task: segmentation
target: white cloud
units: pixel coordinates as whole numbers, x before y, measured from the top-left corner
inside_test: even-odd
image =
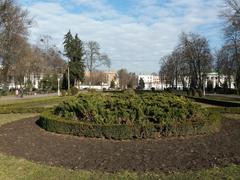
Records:
[[[159,69],[159,61],[160,57],[171,51],[177,43],[178,37],[181,31],[198,31],[198,28],[206,24],[213,24],[217,22],[218,9],[217,7],[221,0],[211,0],[211,2],[202,0],[171,0],[164,4],[156,0],[134,0],[137,4],[132,8],[132,13],[125,13],[117,11],[113,7],[102,0],[71,0],[72,6],[65,6],[58,1],[48,2],[39,2],[33,3],[27,7],[38,24],[31,29],[31,41],[35,44],[40,34],[48,34],[52,36],[57,46],[62,49],[63,36],[70,28],[73,33],[78,33],[80,38],[85,41],[93,40],[97,41],[101,44],[102,50],[108,54],[112,60],[113,69],[117,69],[125,67],[131,71],[142,72],[157,72]],[[66,8],[72,9],[74,5],[79,6],[89,7],[89,13],[83,10],[79,12],[71,11]]]

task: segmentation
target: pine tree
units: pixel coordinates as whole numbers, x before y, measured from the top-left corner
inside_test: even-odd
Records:
[[[73,40],[73,39],[70,29],[69,31],[64,37],[64,43],[63,41],[64,46],[64,50],[65,54],[64,55],[71,60],[71,56],[72,46],[71,48]]]
[[[145,87],[145,83],[143,79],[141,78],[140,77],[139,83],[139,87],[142,91]]]
[[[114,80],[112,80],[110,86],[111,89],[115,89],[115,84]]]
[[[65,55],[69,60],[70,85],[73,86],[75,85],[76,81],[81,81],[81,83],[84,79],[85,67],[83,58],[84,50],[82,41],[79,38],[77,34],[76,34],[74,38],[73,37],[70,31],[65,35],[64,40],[64,49]],[[64,87],[66,87],[65,85]]]

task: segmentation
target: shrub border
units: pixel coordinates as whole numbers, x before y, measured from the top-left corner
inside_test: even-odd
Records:
[[[215,112],[211,114],[213,120],[211,123],[207,122],[206,124],[198,123],[200,124],[193,124],[185,123],[172,125],[168,124],[160,126],[161,125],[148,125],[144,126],[134,125],[135,126],[127,125],[108,125],[92,124],[74,121],[57,116],[52,113],[52,111],[46,111],[40,115],[40,117],[37,123],[38,125],[47,131],[53,132],[61,134],[68,134],[76,136],[96,138],[102,138],[118,140],[135,139],[152,138],[156,138],[162,136],[166,137],[175,136],[199,135],[212,133],[218,131],[220,128],[220,116],[218,112]]]
[[[220,106],[225,107],[240,107],[240,103],[236,102],[227,101],[221,100],[217,100],[204,97],[205,98],[197,97],[189,96],[185,96],[185,97],[196,101],[197,102],[204,103],[212,105]]]
[[[222,113],[238,114],[240,114],[240,107],[209,107],[207,108],[210,112],[211,111]]]

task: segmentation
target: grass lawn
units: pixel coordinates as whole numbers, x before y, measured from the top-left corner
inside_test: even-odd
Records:
[[[168,174],[170,175],[151,173],[142,173],[140,174],[132,172],[107,173],[92,171],[74,171],[67,169],[57,167],[53,167],[39,164],[31,162],[26,160],[0,154],[0,179],[33,179],[31,180],[40,179],[44,179],[48,180],[50,179],[54,180],[63,179],[120,179],[177,179],[175,180],[182,179],[201,179],[205,180],[210,179],[208,180],[215,179],[238,179],[240,176],[240,166],[235,165],[231,165],[227,167],[223,168],[215,168],[207,170],[204,170],[196,172],[176,173]]]
[[[223,117],[225,117],[229,119],[233,119],[240,120],[240,114],[223,114]]]
[[[1,126],[8,123],[22,119],[32,117],[37,116],[37,114],[29,113],[25,114],[0,114],[0,126]]]
[[[1,99],[0,97],[0,105],[2,106],[11,105],[9,104],[20,105],[22,104],[27,105],[31,105],[31,104],[35,105],[47,103],[47,104],[58,103],[62,100],[68,99],[70,97],[66,97],[50,96],[44,96],[46,97],[29,98],[24,98],[20,99],[22,98],[6,99]]]
[[[215,107],[219,107],[217,106],[216,106],[208,104],[197,102],[193,102],[196,104],[200,105],[204,108]]]

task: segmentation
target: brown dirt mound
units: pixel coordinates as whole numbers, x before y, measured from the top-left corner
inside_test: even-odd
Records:
[[[174,171],[197,170],[204,168],[208,168],[216,166],[224,166],[230,163],[240,164],[240,121],[236,120],[228,120],[224,121],[220,132],[211,135],[194,137],[180,138],[166,138],[155,140],[112,141],[112,140],[82,138],[65,135],[59,135],[52,133],[46,132],[36,125],[37,118],[30,118],[0,127],[0,151],[6,154],[24,158],[32,161],[75,169],[98,170],[112,172],[121,170],[136,171],[158,171],[167,172]]]

